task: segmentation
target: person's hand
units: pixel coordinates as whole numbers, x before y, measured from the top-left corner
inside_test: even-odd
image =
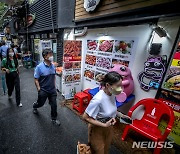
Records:
[[[105,123],[105,127],[109,127],[113,125],[115,125],[116,121],[115,118],[113,118],[111,119]]]
[[[37,91],[40,92],[40,88],[38,88]]]

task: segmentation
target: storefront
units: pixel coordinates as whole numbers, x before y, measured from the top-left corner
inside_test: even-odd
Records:
[[[179,89],[179,74],[177,74],[179,62],[179,53],[176,53],[173,62],[169,60],[173,58],[173,54],[174,50],[177,51],[177,38],[179,35],[179,26],[180,20],[178,10],[175,9],[176,1],[152,1],[148,3],[140,1],[132,3],[125,1],[120,2],[114,1],[100,1],[98,5],[93,8],[83,8],[86,6],[84,1],[77,0],[75,8],[75,28],[65,28],[64,33],[64,54],[62,84],[62,93],[66,99],[72,99],[75,93],[88,89],[92,89],[100,86],[101,77],[110,70],[113,65],[118,64],[125,66],[131,71],[134,85],[134,89],[132,93],[135,97],[118,109],[124,113],[127,113],[131,107],[139,101],[145,98],[159,98],[160,89],[164,84],[168,87],[172,85],[170,80],[173,80],[175,87],[171,87],[176,96],[176,102],[168,103],[169,104],[178,110],[179,102]],[[174,130],[176,135],[174,137],[172,134],[167,138],[174,141],[176,145],[180,145],[178,130]],[[175,76],[169,78],[167,71],[172,63],[173,69],[176,73]],[[133,116],[137,118],[141,118],[144,110],[137,110]],[[179,118],[177,110],[175,113],[177,124]],[[167,88],[161,88],[168,91]],[[167,104],[166,100],[163,101]],[[179,128],[178,125],[175,129]],[[121,13],[119,11],[121,7]],[[152,8],[154,11],[152,14]]]
[[[62,64],[61,57],[61,51],[58,50],[61,48],[61,41],[62,43],[61,35],[62,31],[58,30],[57,21],[58,20],[57,13],[57,1],[48,1],[37,0],[39,1],[34,1],[31,3],[29,3],[29,7],[27,17],[27,25],[25,29],[22,29],[18,31],[20,35],[25,35],[26,37],[27,43],[26,41],[27,51],[25,52],[29,51],[31,52],[34,65],[35,66],[43,60],[42,55],[42,51],[45,49],[50,49],[53,51],[54,57],[54,62],[56,62],[60,65]]]

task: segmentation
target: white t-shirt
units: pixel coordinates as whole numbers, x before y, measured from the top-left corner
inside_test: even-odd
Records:
[[[109,118],[107,117],[115,118],[117,113],[117,107],[116,105],[115,96],[113,95],[110,96],[105,93],[104,90],[100,90],[92,99],[89,104],[85,111],[89,116],[95,119],[102,118]]]

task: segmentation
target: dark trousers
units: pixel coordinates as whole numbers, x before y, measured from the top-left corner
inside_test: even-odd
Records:
[[[8,91],[8,95],[11,96],[14,89],[15,86],[15,88],[16,102],[18,106],[20,103],[20,80],[19,75],[15,70],[14,72],[8,73],[6,73],[6,83]]]
[[[33,108],[38,108],[42,107],[45,103],[48,97],[49,103],[51,106],[51,116],[52,120],[55,120],[57,116],[57,101],[56,103],[57,94],[55,93],[51,94],[46,92],[42,90],[41,89],[38,93],[38,99],[36,103],[34,103]]]

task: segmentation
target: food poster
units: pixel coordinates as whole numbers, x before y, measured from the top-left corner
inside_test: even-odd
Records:
[[[39,54],[40,48],[40,39],[34,39],[34,48],[35,52],[34,50],[35,53]]]
[[[64,95],[65,99],[70,99],[74,97],[74,94],[81,91],[81,59],[82,45],[82,41],[70,41],[68,40],[64,42],[64,46],[63,69],[63,81],[62,94]]]
[[[164,82],[163,86],[165,89],[169,89],[171,90],[180,92],[180,42],[179,42],[176,50],[175,51],[172,61],[171,65],[168,71],[167,70],[167,74],[165,78],[165,82]]]
[[[115,39],[103,40],[96,40],[88,39],[86,43],[85,63],[84,74],[84,81],[87,81],[91,87],[95,87],[100,86],[100,83],[103,77],[114,64],[120,64],[124,65],[128,67],[132,67],[135,53],[135,51],[137,44],[137,39],[135,38],[127,38],[125,39],[121,39],[113,40]]]
[[[40,43],[40,61],[44,61],[43,60],[42,54],[43,50],[48,49],[52,50],[52,40],[41,40]]]

